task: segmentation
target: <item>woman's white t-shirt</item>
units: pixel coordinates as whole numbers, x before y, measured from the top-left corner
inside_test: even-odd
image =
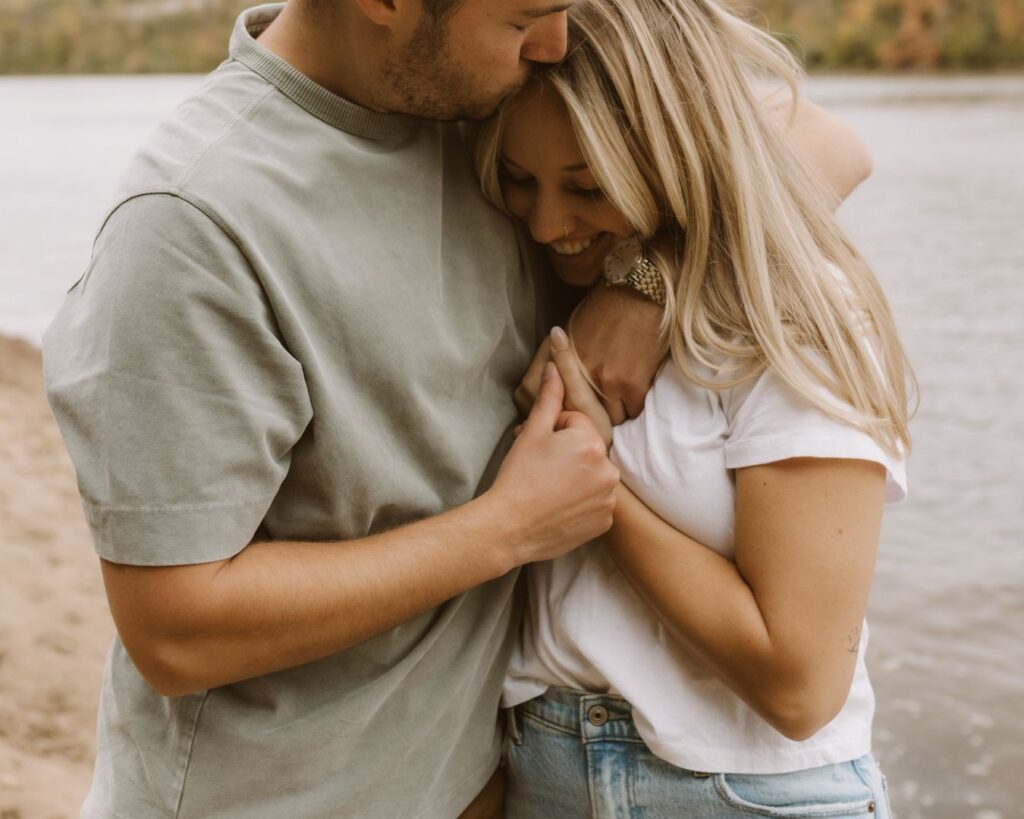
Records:
[[[620,695],[630,702],[639,732],[653,752],[676,766],[697,771],[763,774],[789,772],[858,758],[870,751],[874,697],[863,660],[869,632],[864,624],[852,687],[845,706],[833,721],[807,741],[791,741],[778,732],[673,640],[651,608],[640,598],[598,540],[556,560],[529,566],[527,578],[529,600],[522,634],[504,687],[504,704],[509,707],[540,695],[551,685]],[[737,387],[719,392],[695,385],[671,362],[657,376],[640,416],[615,428],[611,457],[629,488],[667,523],[730,560],[734,559],[734,469],[800,457],[849,458],[878,462],[886,467],[886,501],[899,501],[906,496],[905,462],[887,454],[871,437],[817,409],[770,371]]]

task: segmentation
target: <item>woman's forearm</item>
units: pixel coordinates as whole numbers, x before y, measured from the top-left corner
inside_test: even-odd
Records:
[[[662,521],[626,487],[620,484],[614,523],[605,540],[622,571],[686,649],[703,661],[732,690],[778,730],[794,739],[804,739],[830,720],[846,698],[853,665],[848,662],[839,677],[838,688],[827,668],[814,668],[815,662],[802,651],[793,649],[785,634],[775,633],[756,596],[735,564]]]

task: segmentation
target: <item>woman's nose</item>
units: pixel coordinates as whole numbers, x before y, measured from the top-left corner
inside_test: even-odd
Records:
[[[563,239],[572,234],[575,229],[575,220],[567,208],[562,207],[559,202],[547,197],[538,197],[529,215],[528,224],[532,237],[536,242],[544,244]]]

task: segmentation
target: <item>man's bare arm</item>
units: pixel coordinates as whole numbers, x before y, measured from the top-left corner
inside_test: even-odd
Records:
[[[364,539],[332,543],[268,542],[251,544],[230,560],[176,567],[143,567],[101,563],[113,618],[128,652],[145,679],[160,694],[178,696],[303,664],[329,655],[402,623],[458,594],[530,561],[554,558],[605,531],[611,524],[618,473],[606,459],[604,443],[588,418],[562,410],[563,388],[556,373],[547,379],[530,418],[506,458],[492,488],[472,502],[434,518]]]
[[[784,131],[793,150],[833,194],[837,208],[863,182],[869,177],[873,169],[872,157],[866,145],[852,125],[841,118],[807,99],[801,97],[794,108],[790,91],[786,88],[766,96],[765,105],[771,121]]]

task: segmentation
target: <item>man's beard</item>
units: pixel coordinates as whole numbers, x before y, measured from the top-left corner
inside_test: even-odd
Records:
[[[385,66],[382,79],[395,95],[401,112],[426,119],[446,121],[483,119],[493,114],[503,99],[519,89],[522,83],[499,92],[487,92],[475,82],[475,78],[457,68],[452,57],[449,40],[444,24],[432,20],[425,14],[411,40],[394,62]]]

